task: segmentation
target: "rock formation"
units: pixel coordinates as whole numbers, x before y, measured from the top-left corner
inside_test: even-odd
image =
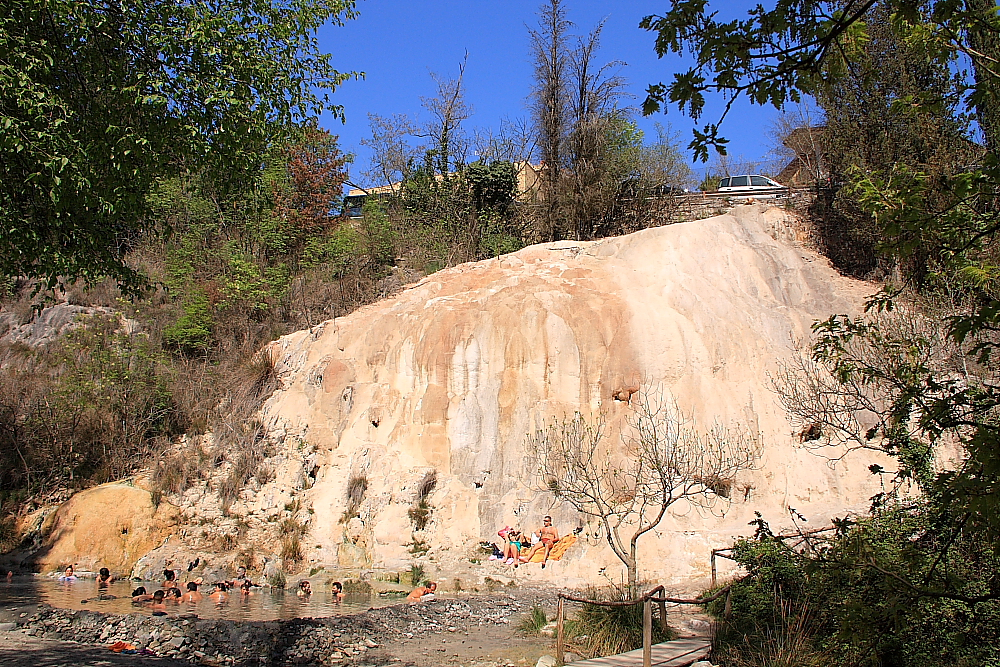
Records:
[[[642,538],[639,567],[644,578],[677,584],[707,575],[710,549],[728,546],[735,535],[746,534],[755,509],[780,526],[792,506],[817,527],[850,509],[863,509],[876,484],[867,471],[868,460],[847,458],[834,466],[803,447],[770,385],[769,374],[809,341],[811,323],[834,313],[857,313],[873,286],[840,276],[821,256],[795,243],[787,216],[781,210],[739,206],[732,214],[590,242],[561,242],[537,245],[509,255],[439,271],[391,298],[271,343],[282,387],[266,403],[262,415],[274,478],[245,490],[238,501],[221,511],[202,486],[169,501],[178,505],[188,525],[241,521],[243,540],[276,558],[282,518],[293,518],[306,527],[301,541],[302,569],[368,568],[399,571],[418,561],[434,572],[471,577],[513,572],[487,562],[478,545],[506,524],[536,529],[543,514],[551,514],[562,533],[582,526],[581,540],[552,567],[522,566],[516,576],[573,585],[618,579],[621,567],[597,528],[539,489],[526,456],[526,436],[542,423],[578,412],[621,417],[641,386],[659,386],[701,424],[742,422],[761,434],[764,451],[758,468],[735,481],[732,505],[723,517],[687,504],[675,506],[655,534]],[[196,551],[193,528],[137,565],[151,570]]]

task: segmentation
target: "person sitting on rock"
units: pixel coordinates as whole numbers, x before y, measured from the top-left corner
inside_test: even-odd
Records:
[[[228,598],[227,590],[227,586],[225,582],[219,582],[215,584],[215,590],[208,597],[218,603],[226,602]]]
[[[299,582],[299,586],[296,594],[300,597],[307,597],[311,596],[312,592],[311,585],[308,580],[303,580]]]
[[[426,600],[434,599],[437,586],[435,582],[428,582],[427,586],[417,586],[406,598],[411,601]]]
[[[146,590],[144,586],[140,586],[132,591],[132,604],[140,604],[148,601],[153,599],[153,596],[149,595]]]
[[[334,602],[340,602],[344,600],[345,595],[343,591],[343,587],[342,582],[336,581],[331,584],[331,595]]]
[[[504,564],[512,564],[516,563],[519,556],[520,549],[522,548],[524,537],[521,532],[511,527],[507,527],[498,534],[506,540],[503,555]]]
[[[98,576],[97,581],[99,588],[105,588],[116,579],[111,575],[111,574],[108,568],[100,568]]]
[[[197,602],[202,600],[204,596],[198,591],[199,583],[196,581],[191,581],[186,584],[187,590],[181,598],[181,602]]]
[[[165,581],[162,585],[162,588],[167,589],[171,588],[176,587],[177,583],[176,578],[176,574],[173,570],[169,569],[165,569],[163,573]]]
[[[552,548],[559,539],[558,533],[552,524],[552,520],[550,516],[545,516],[543,520],[543,526],[539,531],[540,541],[531,548],[525,555],[520,558],[520,563],[525,563],[530,562],[533,556],[540,550],[544,550],[544,556],[541,568],[545,568],[549,554]]]

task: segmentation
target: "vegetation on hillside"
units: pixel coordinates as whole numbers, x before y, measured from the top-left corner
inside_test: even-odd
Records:
[[[510,252],[540,240],[621,233],[646,225],[648,187],[684,183],[688,173],[674,136],[665,130],[648,146],[620,98],[617,64],[594,68],[600,29],[573,44],[568,35],[556,55],[571,71],[557,92],[554,109],[566,122],[558,140],[568,158],[553,190],[519,192],[517,163],[539,158],[531,149],[535,127],[469,133],[462,67],[457,78],[433,77],[436,94],[423,100],[428,121],[372,117],[373,162],[366,183],[393,185],[395,197],[368,197],[360,218],[348,218],[341,197],[352,159],[315,120],[324,109],[342,115],[327,95],[345,79],[314,40],[318,26],[355,17],[354,2],[316,0],[270,12],[254,2],[118,5],[60,0],[54,3],[15,2],[10,16],[0,20],[0,40],[14,59],[0,67],[0,120],[4,125],[0,212],[15,223],[0,231],[0,298],[13,326],[30,323],[40,308],[59,302],[98,307],[62,339],[51,345],[6,344],[0,353],[0,514],[6,517],[65,497],[74,490],[151,469],[155,500],[182,491],[208,467],[229,461],[231,472],[217,490],[228,504],[252,477],[263,477],[256,412],[275,386],[274,361],[260,350],[278,336],[352,311],[440,268]],[[212,432],[214,446],[177,448],[182,436]],[[9,520],[2,525],[0,551],[12,546],[17,537]],[[417,501],[414,523],[430,521],[430,508]],[[550,228],[546,200],[557,206],[561,223]]]
[[[813,94],[824,108],[832,196],[816,211],[828,252],[843,270],[862,275],[876,269],[890,279],[858,319],[835,315],[815,325],[814,347],[798,366],[785,371],[776,386],[790,412],[808,428],[818,452],[838,457],[846,449],[871,449],[891,456],[895,470],[872,466],[885,485],[866,516],[839,519],[830,532],[775,536],[761,517],[755,538],[738,542],[734,554],[747,573],[734,584],[729,608],[715,604],[726,646],[719,657],[724,665],[971,665],[997,662],[1000,585],[994,550],[1000,531],[1000,446],[997,429],[996,349],[1000,298],[996,291],[997,218],[1000,171],[997,154],[1000,22],[993,0],[911,3],[894,0],[834,3],[794,0],[751,11],[743,21],[720,23],[696,0],[678,0],[664,15],[647,17],[642,24],[656,34],[656,52],[690,51],[698,64],[669,83],[651,86],[645,107],[650,113],[669,101],[696,118],[702,113],[706,93],[745,94],[754,102],[779,107]],[[697,131],[691,147],[704,159],[711,148],[724,149],[719,122]]]

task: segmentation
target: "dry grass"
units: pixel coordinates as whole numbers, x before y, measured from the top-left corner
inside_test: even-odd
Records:
[[[286,518],[279,525],[279,534],[281,538],[281,557],[283,560],[285,569],[290,572],[294,570],[298,563],[303,560],[304,556],[302,549],[301,539],[307,531],[307,527],[293,518]]]
[[[827,656],[821,651],[816,650],[813,645],[813,614],[807,605],[794,606],[790,601],[779,600],[780,618],[778,624],[753,641],[739,640],[730,643],[717,652],[716,659],[731,667],[818,667],[827,663]]]
[[[358,511],[363,500],[368,487],[368,479],[363,475],[354,475],[349,479],[347,487],[346,498],[347,502],[345,510],[341,518],[341,523],[346,523],[358,515]]]
[[[408,516],[414,524],[415,530],[423,530],[430,521],[433,508],[429,503],[427,499],[436,486],[438,480],[436,470],[432,470],[427,472],[418,486],[415,499],[408,512]]]
[[[641,604],[611,607],[583,604],[572,626],[573,643],[579,651],[592,657],[611,655],[641,648],[642,644],[643,609]],[[626,586],[612,586],[604,589],[590,589],[585,596],[589,599],[605,601],[622,601],[634,599],[633,592]],[[653,630],[653,644],[674,639],[674,633],[668,627],[665,632],[654,615]]]

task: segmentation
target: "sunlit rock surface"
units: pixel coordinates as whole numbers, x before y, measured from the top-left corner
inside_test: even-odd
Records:
[[[509,255],[439,271],[393,297],[271,344],[283,386],[264,407],[273,440],[309,453],[311,474],[280,491],[298,497],[309,511],[303,553],[309,566],[403,569],[416,559],[434,569],[471,576],[502,572],[476,548],[507,524],[535,530],[544,514],[552,514],[562,533],[582,525],[584,538],[559,562],[542,571],[538,565],[521,566],[517,577],[569,584],[596,583],[619,578],[621,569],[598,528],[538,489],[525,451],[525,437],[544,420],[605,410],[614,421],[629,407],[621,398],[643,384],[660,386],[703,425],[742,423],[761,433],[765,451],[757,469],[737,481],[726,516],[678,503],[656,532],[641,542],[640,569],[646,578],[677,584],[707,576],[710,549],[730,545],[732,536],[748,533],[755,509],[780,527],[793,507],[816,528],[849,509],[863,509],[876,484],[867,470],[868,461],[849,457],[834,466],[801,446],[769,380],[779,363],[809,341],[811,323],[832,314],[857,312],[874,287],[838,275],[823,257],[798,245],[783,211],[739,206],[733,214],[591,242],[560,242],[533,246]],[[430,523],[418,532],[410,516],[418,485],[433,470],[439,481],[429,497]],[[351,477],[365,478],[368,486],[355,520],[344,516]]]

